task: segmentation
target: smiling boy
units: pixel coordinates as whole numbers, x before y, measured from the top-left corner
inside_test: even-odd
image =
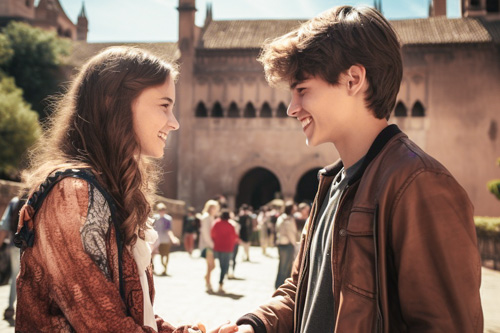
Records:
[[[332,9],[305,23],[295,30],[265,45],[259,60],[264,66],[267,80],[273,85],[284,83],[290,87],[292,98],[288,108],[288,115],[300,121],[309,146],[332,142],[342,159],[321,170],[318,192],[302,236],[300,249],[291,276],[277,290],[269,302],[238,320],[242,332],[483,332],[483,319],[479,292],[481,268],[473,219],[473,208],[465,192],[445,167],[424,152],[394,125],[389,125],[387,121],[394,107],[402,78],[402,64],[400,46],[394,30],[380,13],[369,7],[340,6]]]

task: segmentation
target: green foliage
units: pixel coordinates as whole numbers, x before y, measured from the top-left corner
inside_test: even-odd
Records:
[[[500,200],[500,179],[494,179],[496,180],[492,180],[487,183],[487,186],[490,192],[493,194]]]
[[[14,52],[10,46],[10,45],[9,41],[5,35],[1,34],[0,35],[0,66],[2,66],[6,64],[11,60],[13,55],[14,55]]]
[[[492,180],[487,183],[487,187],[492,194],[496,196],[496,198],[500,200],[500,179],[494,179],[496,180]],[[497,161],[497,165],[500,166],[500,158],[498,158]]]
[[[0,68],[7,74],[15,78],[15,82],[24,92],[24,97],[42,117],[44,118],[42,101],[48,96],[54,94],[58,91],[58,86],[63,77],[60,67],[65,56],[69,54],[70,46],[70,41],[57,37],[56,33],[47,31],[33,27],[24,23],[12,21],[3,29],[0,41]],[[2,58],[6,59],[2,62]]]
[[[478,216],[474,218],[478,237],[483,238],[492,238],[496,239],[500,241],[500,217],[484,217]]]
[[[38,122],[38,114],[31,110],[30,106],[22,99],[22,90],[16,87],[13,78],[6,77],[5,75],[0,75],[0,175],[12,179],[16,177],[22,156],[26,151],[36,140],[40,136],[41,128]]]

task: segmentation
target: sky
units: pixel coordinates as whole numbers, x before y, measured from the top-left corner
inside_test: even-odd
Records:
[[[85,0],[85,7],[89,25],[88,42],[167,42],[177,41],[178,27],[178,0]],[[196,24],[202,27],[205,17],[207,1],[213,4],[213,20],[248,19],[308,19],[333,6],[346,4],[351,5],[367,4],[372,6],[375,1],[365,0],[249,0],[196,0]],[[428,8],[429,0],[382,0],[382,11],[387,18],[394,20],[410,18],[424,18],[428,16]],[[59,0],[69,18],[75,23],[82,6],[82,0]],[[460,0],[447,0],[447,9],[448,17],[460,17]]]

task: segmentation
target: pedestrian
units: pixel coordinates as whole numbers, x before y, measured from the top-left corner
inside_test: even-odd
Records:
[[[194,247],[194,243],[197,233],[198,224],[200,223],[198,219],[195,214],[195,207],[189,207],[186,215],[183,220],[183,242],[184,248],[189,254],[191,257]]]
[[[263,255],[267,255],[267,248],[272,245],[270,241],[271,239],[271,226],[270,217],[268,213],[270,209],[265,205],[260,208],[260,211],[257,216],[257,220],[259,233],[259,241]]]
[[[305,202],[301,202],[298,206],[297,211],[294,215],[294,216],[296,223],[299,239],[302,232],[305,224],[310,213],[310,209],[311,207],[309,203]]]
[[[211,236],[214,243],[214,252],[215,256],[219,261],[220,269],[219,288],[218,293],[224,293],[223,285],[225,276],[228,272],[230,262],[234,247],[238,240],[238,236],[234,228],[229,221],[230,217],[230,212],[226,209],[222,209],[221,214],[219,219],[215,220],[214,224],[211,230]]]
[[[180,127],[174,115],[176,70],[174,66],[138,48],[124,47],[112,47],[101,52],[86,63],[56,107],[51,119],[51,125],[33,152],[28,170],[23,173],[23,179],[29,190],[29,199],[20,212],[19,231],[15,238],[16,245],[22,248],[21,267],[17,282],[16,332],[43,332],[187,332],[188,326],[175,328],[153,313],[154,283],[152,272],[150,246],[157,236],[149,220],[158,171],[149,159],[163,156],[168,135]]]
[[[160,260],[162,265],[164,269],[162,275],[167,276],[167,271],[170,253],[172,245],[179,245],[179,240],[174,234],[172,230],[172,217],[167,214],[167,209],[166,205],[160,202],[156,206],[157,214],[154,215],[154,228],[158,234],[158,253],[160,256]]]
[[[296,224],[294,216],[293,216],[296,210],[296,204],[292,201],[287,201],[285,205],[284,213],[278,217],[276,225],[276,244],[278,248],[279,258],[279,263],[277,277],[275,283],[275,288],[278,289],[291,274],[292,266],[295,256],[296,245],[298,240]]]
[[[237,256],[239,248],[240,239],[238,238],[234,245],[231,257],[230,264],[230,269],[228,272],[228,279],[236,279],[235,274],[235,269],[237,261]],[[231,211],[230,216],[229,223],[233,226],[237,235],[239,235],[240,231],[240,226],[238,222],[234,219],[234,213],[232,212]]]
[[[241,332],[483,332],[483,319],[480,296],[481,266],[473,217],[473,207],[465,191],[445,167],[423,151],[396,126],[388,124],[388,118],[394,109],[402,78],[401,49],[395,31],[379,11],[369,7],[338,6],[321,14],[289,33],[265,45],[259,58],[269,82],[289,85],[292,97],[287,111],[289,116],[299,120],[309,146],[332,142],[341,159],[320,171],[318,190],[291,275],[269,300],[253,313],[244,316],[237,321]]]
[[[16,300],[16,278],[19,272],[20,252],[18,248],[13,245],[13,237],[17,230],[19,217],[19,213],[22,207],[26,202],[26,198],[16,196],[12,198],[3,214],[0,225],[0,244],[3,244],[5,240],[8,240],[7,248],[10,256],[11,275],[10,280],[10,289],[8,305],[4,312],[4,320],[13,320],[15,313],[14,304]]]
[[[246,261],[250,261],[250,237],[252,233],[252,226],[253,224],[251,214],[250,206],[244,203],[240,208],[239,212],[239,216],[237,221],[240,226],[239,236],[240,242],[244,250],[244,254],[245,256],[243,260]]]
[[[206,291],[211,293],[213,290],[211,284],[211,274],[215,266],[215,262],[213,250],[213,241],[211,237],[211,230],[215,219],[219,212],[220,207],[218,202],[214,200],[209,200],[205,203],[200,220],[200,232],[199,247],[201,251],[201,257],[205,258],[207,265],[207,269],[205,277]]]

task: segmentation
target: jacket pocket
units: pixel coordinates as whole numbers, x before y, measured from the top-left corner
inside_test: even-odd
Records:
[[[344,286],[353,292],[361,296],[371,299],[375,299],[376,288],[375,283],[375,256],[373,232],[373,223],[374,211],[353,211],[350,215],[347,227],[345,273]]]

